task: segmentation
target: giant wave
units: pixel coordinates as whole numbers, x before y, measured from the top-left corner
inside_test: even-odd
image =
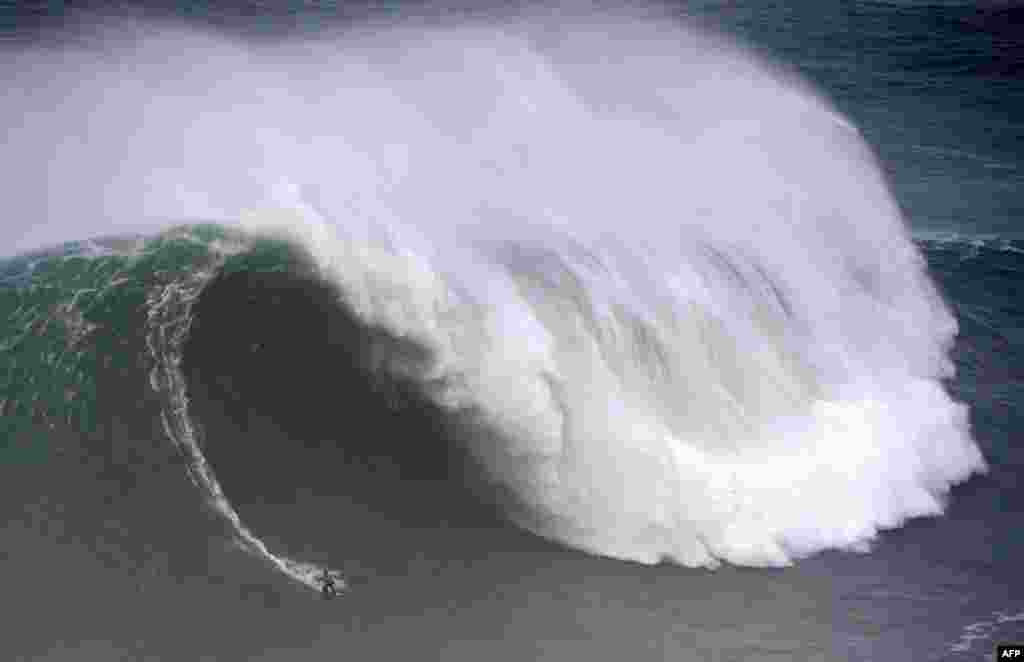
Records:
[[[493,485],[512,494],[507,514],[526,529],[593,553],[646,563],[782,565],[825,548],[866,550],[877,533],[909,518],[941,514],[949,487],[986,466],[969,433],[966,409],[943,390],[956,324],[931,282],[871,151],[854,127],[795,78],[730,44],[654,15],[534,12],[527,18],[351,30],[300,43],[245,44],[169,27],[83,62],[93,84],[73,85],[55,55],[54,88],[65,94],[63,108],[41,115],[27,98],[14,103],[32,120],[13,140],[50,188],[41,210],[31,188],[13,192],[15,207],[50,218],[85,217],[79,232],[110,232],[112,219],[205,216],[296,245],[356,322],[402,342],[368,343],[364,358],[370,372],[407,385],[459,424],[451,429]],[[315,567],[275,558],[242,523],[214,478],[183,407],[165,425],[189,456],[194,476],[251,547],[310,584]],[[184,347],[193,299],[211,276],[204,272],[151,298],[151,349]],[[56,162],[39,155],[56,125],[85,122],[82,141],[64,143]],[[174,354],[160,357],[154,379],[186,405],[185,385]],[[59,220],[26,239],[41,242]]]

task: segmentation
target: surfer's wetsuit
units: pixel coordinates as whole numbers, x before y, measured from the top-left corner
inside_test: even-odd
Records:
[[[322,582],[322,586],[321,590],[323,597],[329,599],[335,597],[337,594],[337,590],[334,578],[330,575],[326,569],[324,569],[323,574],[318,579]]]

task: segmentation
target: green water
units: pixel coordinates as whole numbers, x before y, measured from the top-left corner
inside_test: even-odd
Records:
[[[0,464],[45,463],[51,452],[44,430],[62,426],[86,434],[97,425],[97,404],[104,394],[98,392],[96,376],[102,368],[127,374],[152,367],[144,342],[147,313],[165,288],[190,276],[245,271],[279,271],[294,268],[302,258],[292,245],[280,240],[263,239],[253,240],[217,224],[178,226],[149,239],[96,241],[106,251],[94,255],[76,254],[80,245],[74,242],[42,253],[0,261],[0,316],[3,320],[0,344]]]

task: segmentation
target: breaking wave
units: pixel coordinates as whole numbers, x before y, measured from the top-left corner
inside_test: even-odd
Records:
[[[285,239],[306,253],[313,271],[357,322],[390,338],[364,347],[367,371],[404,383],[459,424],[453,433],[494,484],[514,495],[507,512],[523,528],[593,553],[646,563],[779,565],[826,548],[866,550],[877,533],[913,517],[941,514],[949,487],[986,466],[969,433],[966,408],[944,391],[956,323],[933,286],[876,162],[856,129],[794,78],[728,44],[655,16],[536,15],[526,20],[346,32],[296,43],[247,45],[169,28],[85,65],[107,97],[96,105],[94,88],[71,90],[66,108],[90,107],[88,140],[66,146],[63,160],[46,166],[51,183],[91,158],[64,199],[103,218],[208,217],[240,225],[248,234]],[[217,487],[197,441],[184,444],[199,482]],[[172,329],[151,318],[153,333],[177,329],[179,350],[188,334],[187,314],[195,285]],[[155,374],[187,404],[180,372]],[[185,415],[166,424],[178,441],[192,435]],[[281,568],[312,585],[315,565]],[[145,110],[131,141],[123,138],[124,121]],[[40,139],[31,127],[15,141]],[[55,198],[45,214],[63,214]],[[225,495],[223,513],[237,519]],[[174,308],[153,299],[154,311]]]

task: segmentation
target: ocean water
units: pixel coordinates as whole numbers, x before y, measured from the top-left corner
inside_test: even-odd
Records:
[[[990,660],[996,643],[1024,639],[1020,573],[1022,344],[1024,237],[1019,224],[1024,88],[1016,7],[953,2],[693,3],[683,5],[514,7],[157,4],[116,10],[26,6],[3,9],[5,223],[0,277],[5,583],[18,608],[2,652],[23,660],[193,659],[810,660]],[[345,590],[333,602],[320,599],[316,576],[327,568]]]

